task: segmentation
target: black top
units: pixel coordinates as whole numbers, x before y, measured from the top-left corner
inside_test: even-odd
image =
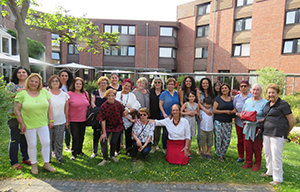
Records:
[[[107,89],[111,89],[110,88],[115,90],[118,91],[122,91],[122,85],[119,85],[118,89],[116,89],[109,85]]]
[[[106,98],[105,97],[101,98],[99,92],[99,90],[97,89],[92,92],[92,93],[95,97],[95,103],[96,107],[100,108],[100,107],[106,100]]]
[[[291,114],[292,112],[289,104],[285,101],[279,98],[278,98],[274,105],[270,107],[270,102],[267,103],[265,108],[264,111],[265,118],[264,125],[264,135],[269,136],[281,137],[283,136],[286,138],[288,134],[289,127],[289,123],[287,117],[286,119],[286,115]]]
[[[230,102],[225,101],[220,97],[222,96],[218,96],[215,98],[215,102],[219,103],[218,104],[217,110],[233,110],[234,108],[233,104],[233,100],[229,101]],[[214,120],[216,120],[222,122],[232,122],[232,118],[234,117],[234,114],[229,115],[227,114],[214,114]]]
[[[162,115],[161,117],[161,112],[159,108],[159,97],[164,90],[163,89],[159,95],[156,95],[155,90],[155,88],[151,88],[150,91],[150,119],[163,119]]]

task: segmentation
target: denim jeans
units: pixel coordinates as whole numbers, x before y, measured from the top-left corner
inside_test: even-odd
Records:
[[[151,143],[148,143],[146,147],[141,151],[143,152],[141,152],[144,157],[148,155],[151,150],[151,145],[152,147]],[[136,143],[136,141],[134,141],[133,144],[132,157],[137,157],[138,150],[139,148]],[[145,143],[142,143],[143,146]]]

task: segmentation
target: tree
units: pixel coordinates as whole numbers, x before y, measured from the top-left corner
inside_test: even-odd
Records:
[[[262,86],[263,90],[271,83],[275,83],[276,84],[281,88],[285,87],[284,86],[284,82],[285,76],[282,71],[279,70],[275,68],[269,67],[265,67],[257,71],[258,75],[259,73],[258,79],[258,83]],[[264,92],[263,92],[264,94],[266,93]],[[282,95],[282,90],[281,93]]]
[[[79,42],[79,51],[85,51],[92,52],[98,54],[104,49],[109,47],[111,43],[118,42],[118,37],[119,37],[117,33],[101,33],[99,26],[94,25],[91,21],[84,17],[78,18],[68,15],[68,11],[61,8],[55,13],[51,14],[46,13],[38,12],[30,8],[30,4],[37,5],[34,0],[0,0],[0,5],[9,7],[16,20],[15,21],[15,27],[17,31],[17,40],[19,44],[19,49],[21,65],[25,67],[29,68],[28,57],[27,39],[25,31],[26,27],[48,31],[60,35],[60,38],[56,41],[62,41],[68,43],[72,43]],[[1,12],[3,16],[7,15],[9,11],[3,10]]]

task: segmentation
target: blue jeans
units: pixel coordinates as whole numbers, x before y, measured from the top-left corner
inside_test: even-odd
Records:
[[[143,152],[141,152],[144,157],[148,155],[149,154],[151,150],[151,145],[152,147],[151,143],[148,143],[146,147],[141,151]],[[138,150],[139,148],[136,143],[136,141],[134,141],[133,144],[132,157],[137,157]],[[144,145],[144,143],[141,144]]]
[[[16,118],[15,118],[8,120],[8,124],[10,129],[10,136],[9,151],[10,161],[11,165],[18,163],[18,157],[19,145],[22,156],[22,160],[24,161],[29,159],[28,153],[27,142],[24,134],[20,134],[19,124]]]

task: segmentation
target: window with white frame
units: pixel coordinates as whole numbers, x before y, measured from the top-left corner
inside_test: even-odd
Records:
[[[59,34],[51,33],[52,45],[52,47],[59,47],[60,46],[60,42],[56,40],[61,36],[57,35]]]
[[[300,39],[287,39],[289,40],[284,40],[283,47],[283,54],[287,54],[300,53]]]
[[[295,9],[297,10],[291,10],[286,12],[286,15],[285,24],[293,24],[300,23],[300,9]]]
[[[198,5],[198,16],[205,15],[205,14],[209,14],[210,12],[210,3],[206,3],[204,4]]]
[[[201,25],[203,26],[198,26],[197,29],[197,37],[204,37],[209,35],[209,25]]]
[[[246,44],[234,44],[233,47],[233,56],[250,56],[250,44],[248,43],[244,43]]]
[[[160,27],[160,36],[163,36],[176,37],[176,30],[172,27]]]
[[[104,32],[111,33],[119,33],[123,35],[135,35],[135,26],[121,25],[111,25],[105,24],[104,27]]]
[[[251,30],[252,26],[252,18],[241,18],[243,19],[239,19],[235,20],[235,30],[236,32],[241,31]]]
[[[5,37],[2,37],[2,52],[7,53],[9,53],[9,39]]]
[[[80,45],[76,44],[68,44],[68,54],[71,55],[78,55],[79,54],[78,47]]]
[[[160,47],[159,50],[159,57],[162,58],[176,58],[176,49],[175,49],[171,47]]]
[[[135,56],[135,47],[133,46],[119,46],[119,48],[118,48],[115,46],[111,46],[111,47],[104,50],[104,55],[107,56]]]
[[[199,48],[195,48],[195,58],[197,59],[201,58],[199,59],[206,58],[208,57],[208,48],[206,47],[201,47]]]
[[[253,4],[253,0],[236,0],[236,7],[240,7],[249,5]]]

